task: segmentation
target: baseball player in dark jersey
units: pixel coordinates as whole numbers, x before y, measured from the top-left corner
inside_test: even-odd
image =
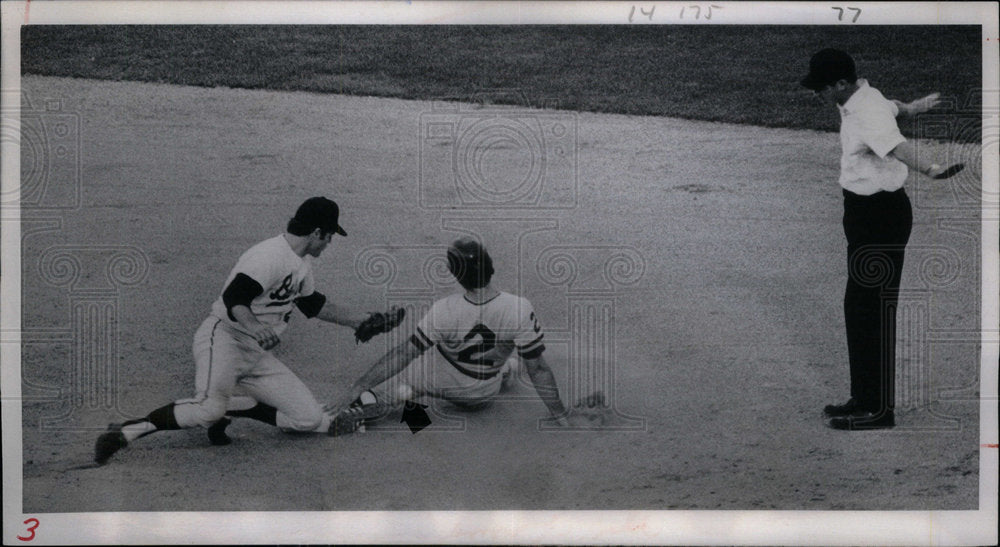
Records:
[[[516,352],[552,418],[560,425],[588,425],[587,417],[568,413],[561,400],[554,376],[544,358],[544,334],[531,304],[527,299],[494,288],[490,283],[494,271],[492,259],[484,247],[470,237],[454,241],[447,251],[449,269],[465,291],[436,301],[419,323],[414,334],[382,357],[338,399],[325,408],[337,417],[329,430],[331,436],[354,432],[365,420],[385,415],[389,408],[424,396],[442,399],[462,407],[475,407],[488,401],[500,391],[505,363]]]
[[[200,426],[207,428],[211,444],[227,444],[231,441],[224,431],[230,417],[249,417],[293,432],[327,431],[331,420],[302,381],[269,351],[278,344],[295,308],[304,315],[356,329],[369,317],[331,302],[313,287],[312,259],[319,256],[330,243],[334,234],[347,235],[339,223],[339,209],[337,203],[322,197],[314,197],[307,200],[299,207],[284,233],[254,245],[241,256],[227,278],[221,294],[212,305],[211,313],[196,332],[193,343],[196,395],[192,398],[173,402],[150,412],[146,417],[112,425],[96,440],[95,461],[102,465],[116,452],[138,438],[155,432]]]
[[[895,426],[894,400],[896,309],[906,247],[912,226],[912,207],[903,187],[910,169],[936,179],[949,178],[963,169],[962,163],[946,168],[917,155],[915,144],[901,136],[896,120],[899,115],[916,115],[937,106],[937,93],[909,103],[887,99],[865,80],[857,77],[854,60],[848,53],[834,49],[824,49],[811,57],[809,74],[800,82],[838,110],[841,116],[840,138],[842,147],[840,183],[844,197],[843,227],[848,241],[848,278],[844,301],[844,308],[850,367],[851,397],[845,404],[825,406],[824,411],[832,428],[844,430],[884,429]]]

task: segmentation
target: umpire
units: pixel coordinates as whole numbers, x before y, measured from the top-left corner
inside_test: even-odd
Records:
[[[824,412],[831,428],[845,430],[885,429],[895,426],[894,401],[896,311],[905,250],[912,229],[912,207],[903,186],[911,168],[934,178],[947,178],[962,169],[960,165],[946,169],[917,157],[915,146],[901,135],[895,119],[900,114],[915,115],[937,105],[937,94],[906,104],[886,98],[866,81],[857,77],[854,60],[848,53],[834,49],[824,49],[811,57],[809,74],[800,82],[802,86],[812,90],[826,103],[837,107],[841,116],[840,136],[842,147],[840,179],[844,200],[843,225],[848,244],[847,260],[848,278],[844,300],[844,309],[850,368],[851,397],[845,404],[825,406]]]

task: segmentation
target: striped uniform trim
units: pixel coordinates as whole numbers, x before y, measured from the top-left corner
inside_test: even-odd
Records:
[[[542,341],[544,337],[544,334],[540,334],[536,339],[523,346],[518,348],[518,353],[522,358],[529,359],[537,358],[544,351],[545,347]]]
[[[205,391],[206,397],[210,390],[211,379],[214,362],[214,336],[218,327],[222,322],[218,318],[216,323],[213,327],[210,337],[209,358],[208,374]]]
[[[200,404],[208,399],[208,394],[210,390],[212,374],[212,370],[214,366],[214,337],[219,325],[223,322],[218,317],[216,322],[212,329],[210,336],[209,351],[209,359],[207,376],[205,389],[201,396],[186,399],[182,399],[174,401],[174,406],[179,405]]]
[[[492,378],[499,374],[500,370],[499,368],[488,371],[478,371],[467,368],[461,365],[449,357],[439,345],[438,348],[439,352],[444,359],[460,372],[465,375],[478,380],[484,380]]]
[[[435,344],[418,326],[415,332],[411,337],[411,342],[422,352],[427,350]]]

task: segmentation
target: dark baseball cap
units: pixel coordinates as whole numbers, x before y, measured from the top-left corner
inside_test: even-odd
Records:
[[[832,85],[842,79],[852,83],[857,80],[856,69],[853,58],[847,53],[838,49],[828,48],[815,53],[810,60],[810,69],[808,75],[800,81],[801,85],[814,91],[819,91],[828,85]]]
[[[461,237],[452,243],[447,252],[447,257],[449,270],[464,288],[480,288],[487,285],[495,272],[492,259],[480,242],[470,237]]]
[[[339,208],[337,203],[324,197],[313,197],[304,201],[297,210],[293,219],[307,228],[310,229],[320,228],[323,232],[331,232],[346,236],[346,231],[338,225],[339,215]]]

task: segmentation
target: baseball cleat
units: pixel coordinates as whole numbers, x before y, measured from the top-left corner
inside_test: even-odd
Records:
[[[360,406],[352,406],[340,412],[332,421],[328,430],[328,435],[335,437],[353,433],[359,429],[363,423],[365,418],[365,410]]]
[[[94,461],[99,465],[104,465],[114,453],[125,447],[129,444],[121,431],[121,424],[110,424],[107,431],[99,436],[95,444],[95,456]]]
[[[224,446],[232,443],[232,439],[226,434],[225,430],[232,420],[224,417],[207,428],[207,435],[211,444],[215,446]]]

